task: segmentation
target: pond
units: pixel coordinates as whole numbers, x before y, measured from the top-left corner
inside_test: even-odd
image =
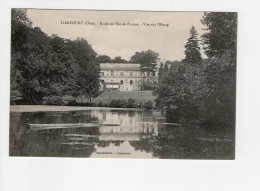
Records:
[[[165,118],[159,111],[140,111],[113,109],[106,109],[97,108],[88,110],[70,111],[30,112],[12,112],[10,115],[10,129],[9,156],[30,156],[53,157],[79,157],[102,158],[151,158],[174,159],[234,159],[235,153],[235,143],[234,130],[227,127],[223,128],[217,127],[186,125],[167,123]],[[39,129],[28,129],[28,124],[74,124],[76,123],[84,124],[89,123],[97,124],[92,127],[82,127]]]

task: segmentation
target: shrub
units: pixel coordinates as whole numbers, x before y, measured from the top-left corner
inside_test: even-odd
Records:
[[[97,106],[100,107],[104,107],[104,103],[101,101],[99,102],[98,102]]]
[[[67,106],[76,106],[77,103],[76,100],[69,100],[67,104]]]
[[[144,108],[144,106],[143,102],[138,102],[136,106],[138,107],[136,108]]]
[[[109,103],[103,103],[103,107],[109,107],[110,106]]]
[[[57,96],[53,96],[49,97],[46,97],[43,102],[44,105],[64,105],[63,99],[61,97]]]
[[[135,108],[136,107],[135,100],[136,99],[129,98],[127,102],[127,107],[130,108]]]
[[[114,107],[121,108],[127,107],[127,102],[124,100],[117,100],[115,99],[110,102],[110,107]]]
[[[150,110],[153,108],[153,102],[152,101],[148,101],[144,104],[144,108]]]

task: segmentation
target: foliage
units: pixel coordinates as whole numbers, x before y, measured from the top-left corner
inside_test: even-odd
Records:
[[[165,63],[164,67],[163,71],[164,69],[164,73],[168,73],[169,69],[168,67],[168,63]]]
[[[40,103],[44,96],[58,95],[62,95],[65,89],[66,83],[71,72],[71,65],[74,61],[72,55],[62,47],[64,43],[63,39],[59,39],[56,37],[49,38],[38,28],[33,28],[28,31],[27,41],[20,49],[20,56],[16,63],[13,63],[16,71],[20,73],[23,79],[18,83],[21,85],[20,89],[22,93],[24,99],[28,99],[30,104]],[[56,47],[51,43],[58,39],[60,44]]]
[[[164,112],[165,112],[168,121],[173,122],[220,125],[224,125],[228,127],[234,128],[235,120],[236,66],[235,58],[236,52],[236,14],[216,13],[205,13],[202,22],[207,26],[206,33],[202,35],[205,53],[211,58],[197,62],[191,59],[187,62],[188,58],[186,53],[186,59],[182,63],[171,65],[170,71],[162,76],[158,86],[154,91],[154,94],[157,95],[156,102],[156,106]],[[223,30],[227,27],[227,31]]]
[[[117,99],[113,99],[110,103],[110,107],[123,108],[127,107],[127,103],[126,100],[120,99],[115,100]]]
[[[132,108],[136,107],[135,100],[136,99],[130,98],[129,98],[127,102],[127,106],[128,108]]]
[[[12,9],[11,12],[11,50],[13,54],[13,51],[18,51],[22,45],[26,42],[27,38],[27,33],[29,29],[32,25],[32,23],[28,18],[26,14],[26,9]]]
[[[109,56],[105,55],[100,55],[96,57],[95,62],[100,63],[110,63],[111,62],[111,58]]]
[[[155,101],[157,107],[167,114],[168,118],[168,121],[175,121],[181,122],[188,121],[192,121],[198,117],[193,114],[198,114],[198,110],[201,103],[202,98],[205,94],[207,92],[207,88],[205,82],[205,78],[202,66],[194,65],[183,64],[176,70],[171,70],[163,76],[162,80],[159,84],[158,88],[154,92],[157,96]],[[178,115],[175,115],[177,111]],[[194,115],[194,117],[191,116]]]
[[[205,103],[208,108],[206,109],[204,114],[207,118],[210,123],[217,124],[226,124],[232,127],[235,123],[235,117],[236,95],[236,63],[230,62],[231,54],[223,54],[220,58],[216,58],[209,60],[209,64],[205,70],[206,76],[206,82],[209,89],[209,93],[205,98],[206,103]]]
[[[67,44],[68,50],[70,50],[71,51],[73,56],[78,64],[74,65],[74,70],[72,74],[72,79],[69,83],[70,94],[74,96],[75,97],[87,97],[91,103],[92,97],[96,97],[100,94],[99,89],[100,86],[99,81],[100,65],[95,62],[94,62],[96,54],[95,52],[86,40],[81,38],[78,38],[74,41],[68,41],[68,46]]]
[[[95,62],[100,63],[128,63],[128,61],[124,59],[123,59],[119,56],[116,57],[112,59],[108,56],[106,55],[102,55],[98,56],[95,60]]]
[[[64,104],[63,99],[59,96],[49,96],[51,97],[46,97],[44,101],[43,102],[44,105],[63,105]]]
[[[137,52],[131,57],[130,62],[133,63],[139,63],[140,65],[140,70],[143,72],[147,72],[148,74],[155,71],[156,67],[156,62],[159,56],[159,54],[154,51],[150,50],[146,50],[148,51]]]
[[[185,46],[185,57],[184,62],[188,63],[197,64],[195,63],[200,63],[202,59],[201,57],[200,48],[198,44],[198,40],[199,41],[197,37],[198,35],[196,30],[194,26],[192,26],[190,30],[190,37],[189,37],[187,42]]]
[[[237,36],[237,13],[228,12],[205,12],[203,17],[200,21],[206,26],[205,31],[205,32],[202,36],[203,44],[206,55],[210,58],[214,57],[215,56],[220,57],[225,53],[230,52],[231,56],[234,61],[236,60],[236,56]]]
[[[153,102],[152,101],[148,101],[144,104],[144,108],[148,110],[151,110],[153,107]]]
[[[158,82],[160,83],[163,75],[164,75],[163,63],[161,63],[160,66],[158,73]]]
[[[120,57],[116,57],[110,61],[112,62],[110,63],[128,63],[128,61],[124,59],[123,59],[119,56]]]
[[[151,91],[103,91],[101,95],[100,95],[96,98],[93,99],[93,102],[99,103],[100,102],[107,103],[105,104],[110,104],[111,100],[114,99],[126,99],[124,100],[134,99],[136,104],[140,103],[139,104],[143,102],[144,103],[150,100],[153,101],[157,97],[153,96],[153,95]]]
[[[155,85],[155,81],[152,80],[148,78],[149,79],[144,80],[143,83],[143,90],[147,91],[148,90],[153,90]]]
[[[43,98],[57,96],[69,95],[84,96],[88,97],[90,99],[98,95],[99,85],[99,65],[94,62],[96,54],[92,48],[85,39],[81,39],[79,38],[73,41],[62,38],[56,35],[48,36],[37,27],[33,28],[31,21],[27,18],[25,9],[12,9],[12,16],[11,63],[11,103],[15,103],[20,98],[31,104],[39,104],[43,103]],[[83,89],[79,93],[78,89]]]

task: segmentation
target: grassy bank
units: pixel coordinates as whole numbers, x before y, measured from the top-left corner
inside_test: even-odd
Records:
[[[45,111],[58,111],[77,110],[88,109],[96,107],[103,108],[131,108],[146,109],[150,110],[155,108],[155,104],[154,101],[156,97],[153,95],[151,91],[137,91],[133,92],[127,91],[104,91],[100,96],[92,100],[91,104],[88,99],[80,99],[75,100],[73,97],[69,96],[59,97],[61,96],[46,97],[44,101],[38,105],[27,105],[27,103],[17,103],[17,106],[11,106],[11,113],[13,110],[15,108],[14,112],[18,112],[21,110],[22,112]]]
[[[13,113],[28,112],[51,111],[70,111],[87,110],[98,110],[100,109],[105,110],[103,109],[112,110],[110,109],[117,110],[131,110],[135,111],[137,110],[141,110],[143,109],[135,108],[118,108],[100,107],[94,107],[70,106],[58,106],[40,105],[11,105],[10,108],[10,112]]]
[[[120,100],[120,99],[122,100],[135,99],[135,102],[143,102],[154,101],[156,97],[152,94],[152,91],[104,91],[101,95],[96,98],[93,99],[93,103],[97,103],[101,102],[105,103],[109,103],[113,100],[115,99]]]

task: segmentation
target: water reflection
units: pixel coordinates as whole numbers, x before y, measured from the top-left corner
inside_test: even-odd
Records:
[[[234,131],[228,128],[221,129],[212,127],[188,126],[175,125],[166,123],[166,119],[158,111],[137,111],[115,110],[104,110],[97,109],[93,110],[64,112],[44,112],[22,113],[10,113],[10,156],[44,156],[67,157],[99,157],[122,158],[170,158],[203,159],[230,159],[234,158]],[[81,128],[53,129],[34,131],[28,131],[26,127],[26,123],[39,124],[76,123],[96,123],[96,122],[104,124],[119,124],[119,126],[108,126]]]

